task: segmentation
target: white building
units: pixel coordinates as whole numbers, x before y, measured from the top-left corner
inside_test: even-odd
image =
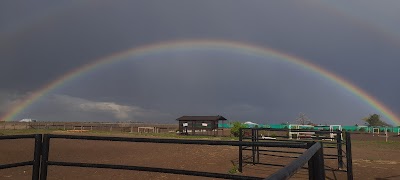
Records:
[[[36,122],[36,120],[34,119],[23,119],[18,122]]]

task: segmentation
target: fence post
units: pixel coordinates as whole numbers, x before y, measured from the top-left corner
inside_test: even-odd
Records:
[[[347,170],[347,179],[349,180],[353,180],[353,174],[352,159],[351,142],[351,136],[349,132],[346,132],[345,137],[346,135],[346,154]]]
[[[316,143],[319,143],[321,147],[320,148],[309,161],[308,164],[309,176],[309,180],[324,180],[325,178],[325,168],[324,161],[323,146],[322,142],[314,142],[308,144],[308,147],[310,147]]]
[[[259,158],[260,160],[259,155],[259,146],[256,146],[257,153],[256,151],[257,157],[257,163],[259,163]],[[255,132],[256,137],[254,138],[256,138],[256,142],[259,142],[258,133],[258,131],[260,130],[256,129],[256,134]]]
[[[39,180],[40,168],[41,149],[42,147],[42,134],[35,134],[35,142],[34,153],[34,157],[32,173],[32,180]]]
[[[238,170],[239,172],[243,172],[242,169],[243,160],[242,153],[242,149],[243,151],[242,146],[243,145],[239,145],[239,165]],[[239,131],[239,141],[241,144],[242,140],[242,134],[243,136],[242,128],[240,128]]]
[[[321,147],[318,151],[316,155],[317,156],[317,160],[316,160],[318,163],[317,173],[315,177],[317,177],[317,179],[325,179],[325,167],[324,160],[323,143],[321,142],[317,142],[320,143]]]
[[[342,131],[338,130],[336,136],[337,143],[337,147],[338,163],[338,169],[342,169],[343,167],[343,155],[342,151],[343,153],[342,148]]]
[[[309,180],[314,180],[313,173],[314,175],[314,160],[313,162],[311,158],[308,162],[308,168]],[[314,142],[310,142],[308,143],[307,144],[307,149],[308,149],[314,144],[316,143]]]
[[[43,136],[42,149],[42,157],[40,173],[40,180],[46,180],[47,178],[48,160],[49,154],[50,138],[48,134],[44,134]]]
[[[254,146],[255,138],[255,129],[252,128],[251,130],[252,132],[252,144],[253,142],[252,147],[252,159],[253,165],[255,165],[256,157],[256,147]]]

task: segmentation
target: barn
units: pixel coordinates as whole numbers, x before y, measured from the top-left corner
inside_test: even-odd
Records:
[[[179,122],[179,132],[182,134],[186,134],[186,135],[190,134],[195,135],[195,134],[208,135],[218,135],[218,124],[223,122],[227,120],[227,119],[222,116],[218,115],[216,116],[183,116],[177,119]]]

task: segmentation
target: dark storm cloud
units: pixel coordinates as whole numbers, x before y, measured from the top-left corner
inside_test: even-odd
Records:
[[[396,95],[400,88],[397,82],[400,52],[398,42],[394,42],[390,35],[385,34],[345,16],[339,15],[313,4],[301,2],[239,1],[137,1],[131,2],[89,1],[84,3],[68,2],[41,4],[35,3],[28,11],[26,5],[21,5],[17,2],[0,2],[1,13],[0,23],[5,30],[0,29],[0,75],[1,89],[9,94],[15,92],[25,94],[33,91],[71,70],[108,54],[145,44],[168,40],[200,38],[232,40],[271,47],[306,59],[339,74],[377,97],[400,114],[399,104]],[[120,66],[111,73],[89,75],[67,86],[58,93],[97,102],[110,102],[166,112],[170,112],[176,116],[193,113],[217,113],[224,112],[236,119],[264,119],[281,121],[297,116],[299,111],[304,111],[312,118],[332,121],[346,117],[356,119],[372,110],[359,102],[351,102],[360,105],[352,112],[343,108],[336,108],[344,104],[340,100],[344,92],[328,90],[340,89],[318,79],[298,79],[301,74],[297,69],[285,69],[285,73],[270,69],[266,66],[238,59],[229,55],[206,55],[200,53],[163,57],[151,57],[156,60],[131,63],[131,66]],[[90,119],[95,113],[89,114],[76,119]],[[317,109],[316,103],[321,103],[325,106]],[[324,114],[329,114],[330,118],[323,118]],[[347,101],[355,101],[353,96]],[[49,12],[50,16],[40,12]]]

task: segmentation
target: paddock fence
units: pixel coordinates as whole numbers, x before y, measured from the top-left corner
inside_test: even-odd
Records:
[[[325,170],[339,172],[345,172],[348,180],[353,180],[352,152],[351,149],[351,133],[338,130],[333,131],[301,129],[291,129],[291,130],[264,128],[241,128],[239,134],[239,141],[244,142],[292,142],[303,143],[320,142],[324,149],[330,150],[329,153],[323,153],[323,157],[325,161],[330,160],[328,161],[337,160],[337,167],[322,166]],[[244,151],[251,151],[251,161],[245,161],[240,158],[239,167],[240,169],[244,163],[256,165],[256,164],[270,166],[278,166],[285,167],[281,164],[267,163],[260,162],[260,156],[275,156],[293,158],[297,158],[297,161],[301,156],[302,152],[284,150],[262,149],[258,146],[244,146],[239,149],[241,155]],[[303,133],[308,136],[303,139],[289,139],[288,134],[290,135],[290,133],[298,134]],[[267,131],[280,133],[280,135],[274,135],[274,137],[266,137],[261,133],[266,133]],[[277,154],[287,154],[293,156],[286,156],[274,155]],[[306,170],[308,168],[302,167]],[[332,153],[333,150],[336,153]]]
[[[41,158],[42,138],[42,134],[32,134],[30,135],[16,135],[4,136],[0,136],[0,140],[3,141],[7,140],[24,139],[34,139],[34,152],[33,160],[29,161],[19,162],[7,164],[1,164],[0,166],[0,170],[5,169],[13,168],[25,166],[32,166],[32,180],[39,180],[40,166]]]
[[[2,165],[0,169],[31,165],[33,166],[32,180],[46,180],[48,175],[48,166],[61,166],[74,167],[91,168],[114,169],[155,172],[205,177],[228,179],[288,179],[304,166],[308,163],[308,169],[309,179],[325,179],[325,169],[320,167],[324,167],[323,148],[323,144],[320,142],[260,142],[234,141],[223,141],[201,140],[167,139],[141,138],[113,137],[95,136],[87,136],[48,134],[37,134],[33,135],[0,136],[0,140],[7,139],[30,138],[35,138],[34,161]],[[131,142],[154,143],[183,144],[209,145],[216,146],[235,146],[239,147],[239,159],[242,159],[241,148],[245,146],[256,147],[274,147],[297,148],[307,149],[299,157],[281,169],[270,176],[264,178],[231,174],[216,173],[166,168],[122,165],[114,164],[102,164],[90,163],[53,161],[49,160],[49,156],[51,143],[51,139],[70,139],[96,141],[108,141]],[[239,171],[243,171],[242,166]]]
[[[32,129],[39,130],[37,129],[44,130],[59,130],[63,131],[84,132],[88,131],[119,132],[141,133],[140,132],[146,133],[146,131],[140,131],[140,128],[152,128],[155,130],[150,133],[163,133],[174,132],[178,129],[178,125],[172,124],[143,123],[132,123],[128,122],[124,123],[124,122],[119,123],[109,122],[0,122],[0,130],[19,130]]]

